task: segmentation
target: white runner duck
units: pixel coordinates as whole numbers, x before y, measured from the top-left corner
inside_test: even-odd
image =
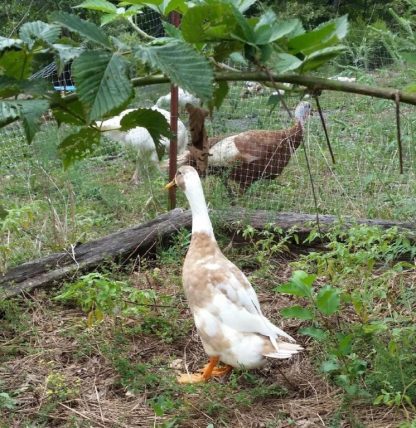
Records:
[[[230,261],[222,253],[215,239],[204,196],[201,181],[195,169],[189,166],[182,166],[178,171],[173,181],[166,186],[167,188],[177,185],[185,194],[192,210],[192,240],[183,265],[183,285],[198,332],[205,350],[210,358],[209,362],[199,374],[183,374],[177,379],[181,383],[193,383],[206,381],[213,376],[223,376],[235,367],[256,368],[264,365],[267,357],[281,359],[289,358],[303,349],[300,345],[296,344],[293,338],[269,321],[262,313],[256,293],[245,275]],[[216,367],[220,361],[227,366],[220,368]]]

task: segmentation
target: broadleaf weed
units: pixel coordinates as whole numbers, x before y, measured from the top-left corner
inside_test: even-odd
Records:
[[[316,343],[316,356],[319,368],[336,384],[342,388],[349,399],[360,397],[370,399],[373,403],[413,409],[416,401],[416,373],[414,354],[416,347],[416,333],[414,312],[407,303],[416,301],[415,286],[406,286],[406,280],[414,281],[416,276],[413,261],[416,251],[416,245],[395,228],[384,230],[368,226],[353,226],[347,231],[336,228],[327,234],[327,252],[311,252],[292,264],[295,269],[305,269],[294,271],[289,282],[276,287],[274,291],[291,295],[295,304],[282,310],[282,316],[301,320],[303,324],[298,333],[311,337]],[[397,262],[398,258],[410,260]],[[391,288],[398,283],[400,288]],[[406,299],[400,297],[406,292]]]

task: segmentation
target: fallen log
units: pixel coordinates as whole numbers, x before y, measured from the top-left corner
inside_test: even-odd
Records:
[[[191,212],[180,209],[176,209],[159,216],[152,221],[119,231],[107,236],[75,247],[66,251],[49,255],[40,259],[23,264],[10,270],[0,277],[0,296],[5,298],[17,295],[37,288],[55,284],[63,280],[72,278],[80,272],[96,268],[110,260],[117,259],[118,263],[122,264],[133,257],[146,254],[158,243],[167,239],[182,227],[191,228]],[[223,211],[215,210],[211,211],[211,216],[221,227],[231,230],[240,229],[248,224],[261,231],[267,224],[274,224],[284,231],[295,228],[297,234],[303,237],[316,227],[316,216],[311,214],[287,213],[282,212],[278,213],[264,210],[250,211],[235,207],[232,211]],[[346,228],[354,224],[363,224],[371,226],[378,226],[384,229],[396,227],[405,232],[410,239],[416,240],[416,223],[408,223],[375,219],[343,219],[341,225]],[[320,227],[323,233],[327,231],[335,224],[341,222],[338,217],[330,215],[319,215]]]
[[[236,225],[241,224],[249,224],[256,229],[261,230],[268,224],[273,224],[279,227],[284,231],[296,228],[297,233],[303,236],[310,233],[316,226],[317,222],[317,218],[316,214],[311,214],[287,212],[274,212],[266,210],[262,210],[250,211],[242,209],[238,209],[231,211],[223,211],[214,212],[214,216],[218,216],[224,224],[229,226],[235,229]],[[319,214],[319,220],[320,228],[323,233],[328,232],[335,223],[347,229],[353,225],[360,225],[377,226],[383,229],[387,229],[395,227],[403,231],[412,239],[416,239],[416,222],[403,222],[392,220],[376,219],[340,217],[336,216]]]
[[[191,224],[191,214],[180,209],[176,209],[159,216],[153,220],[133,227],[121,230],[99,239],[88,242],[62,252],[49,255],[13,268],[0,277],[0,297],[6,298],[38,288],[54,284],[65,279],[72,277],[83,271],[93,269],[110,260],[117,259],[120,264],[133,257],[146,254],[155,244],[171,235],[180,228]]]

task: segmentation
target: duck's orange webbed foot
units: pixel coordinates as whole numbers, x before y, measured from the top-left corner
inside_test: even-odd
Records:
[[[178,383],[183,384],[189,384],[200,383],[206,381],[206,379],[204,379],[202,374],[196,373],[197,374],[193,374],[183,373],[185,374],[180,374],[177,378]]]
[[[227,366],[219,368],[215,366],[219,363],[219,357],[210,357],[210,361],[201,371],[201,373],[191,374],[182,374],[177,377],[178,382],[182,384],[190,384],[204,382],[212,377],[223,376],[227,374],[232,370],[232,366]]]
[[[228,365],[227,365],[223,367],[214,367],[212,370],[210,378],[211,377],[221,377],[226,375],[232,371],[233,367]],[[208,363],[202,370],[202,372],[208,367]]]

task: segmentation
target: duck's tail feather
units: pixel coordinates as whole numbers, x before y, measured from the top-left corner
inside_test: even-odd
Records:
[[[264,355],[264,356],[272,358],[283,359],[289,358],[293,355],[298,353],[303,350],[303,347],[295,343],[283,342],[282,341],[276,342],[273,338],[272,343],[276,351],[265,354]]]
[[[283,337],[287,339],[291,342],[295,342],[295,339],[281,329],[276,326],[273,326],[275,330],[275,334],[276,332],[277,336],[279,336]],[[275,341],[275,339],[271,337],[270,339],[272,342],[274,346],[276,346]]]

